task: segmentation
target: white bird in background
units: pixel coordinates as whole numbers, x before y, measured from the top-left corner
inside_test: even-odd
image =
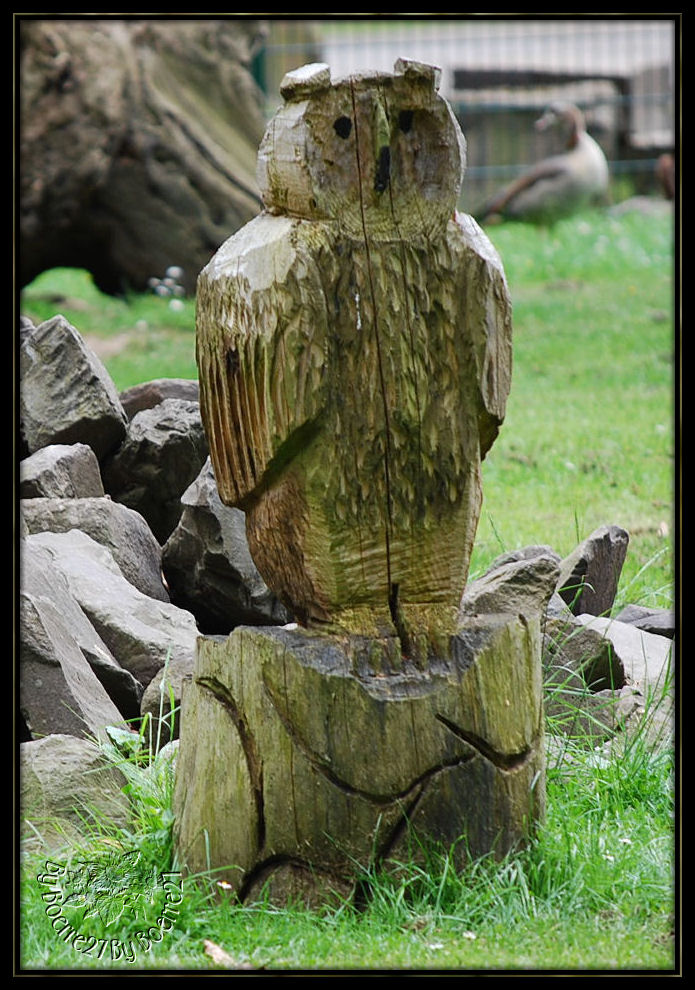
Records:
[[[566,135],[565,151],[546,158],[534,165],[492,198],[478,214],[479,222],[490,223],[504,219],[519,220],[542,224],[550,224],[590,204],[606,194],[609,182],[609,169],[604,153],[596,141],[587,133],[583,114],[576,106],[569,104],[553,103],[534,126],[542,132],[555,127]]]

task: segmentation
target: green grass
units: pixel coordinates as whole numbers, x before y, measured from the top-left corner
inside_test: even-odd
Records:
[[[228,967],[270,970],[607,970],[669,970],[675,966],[674,932],[673,751],[653,746],[642,731],[624,739],[619,758],[612,759],[577,741],[565,742],[563,753],[549,759],[547,819],[530,848],[509,854],[501,863],[489,858],[474,861],[457,874],[449,852],[422,849],[417,862],[392,863],[364,875],[372,896],[361,912],[346,904],[311,912],[299,906],[280,910],[263,903],[239,908],[211,878],[186,879],[176,921],[158,944],[138,953],[134,964],[118,959],[89,960],[62,942],[51,928],[39,878],[45,871],[45,856],[27,855],[22,865],[23,928],[20,963],[24,969],[145,969],[206,970],[216,966],[204,948],[212,942],[226,953]],[[162,757],[152,760],[147,747],[124,762],[113,747],[109,757],[126,771],[133,812],[130,825],[119,828],[98,822],[89,829],[84,846],[50,853],[53,863],[139,854],[139,875],[130,877],[130,890],[145,885],[153,870],[174,869],[171,807],[173,780],[172,764]],[[94,916],[80,924],[71,916],[75,929],[126,944],[149,923],[132,921],[104,926]]]
[[[95,286],[90,274],[84,270],[61,268],[43,272],[21,294],[21,311],[37,323],[60,313],[68,319],[102,358],[119,390],[155,378],[196,378],[195,349],[195,299],[189,298],[172,300],[147,293],[120,298],[104,295]]]
[[[275,970],[420,969],[469,970],[667,970],[674,965],[674,779],[672,750],[655,745],[645,730],[611,757],[573,739],[549,766],[547,820],[529,849],[511,854],[504,862],[478,861],[456,876],[448,857],[432,851],[427,870],[413,861],[369,877],[374,897],[362,914],[346,906],[316,912],[233,906],[213,881],[188,882],[176,926],[137,963],[153,969],[210,969],[215,965],[205,951],[205,939],[223,948],[238,966]],[[502,551],[533,543],[549,543],[563,555],[603,522],[626,527],[631,539],[618,594],[618,606],[631,602],[665,606],[673,603],[674,499],[674,421],[673,232],[670,218],[610,217],[595,213],[560,223],[550,232],[518,224],[487,230],[504,259],[514,306],[515,366],[507,419],[484,465],[484,505],[473,558],[474,575]],[[153,295],[114,300],[97,293],[86,273],[63,270],[46,273],[24,291],[22,311],[39,320],[61,311],[101,352],[118,388],[163,376],[194,377],[194,302],[188,299],[177,313]],[[171,780],[164,774],[153,787],[147,762],[129,762],[133,818],[127,829],[85,827],[85,847],[93,857],[100,850],[140,851],[141,870],[172,867]],[[42,860],[29,855],[23,860],[21,964],[30,969],[68,969],[87,962],[58,940],[46,916],[37,879]],[[101,960],[95,968],[129,967]],[[126,938],[129,930],[115,928],[111,937]]]
[[[670,217],[646,220],[632,213],[618,219],[590,214],[558,224],[551,233],[521,224],[488,228],[488,232],[503,258],[514,306],[514,373],[506,420],[483,468],[484,504],[472,567],[484,567],[497,553],[528,544],[549,543],[563,556],[601,524],[623,525],[631,539],[619,597],[629,585],[630,601],[662,607],[671,603],[674,520],[674,422],[673,233]],[[644,565],[656,557],[657,569],[650,571],[650,587],[635,579]]]

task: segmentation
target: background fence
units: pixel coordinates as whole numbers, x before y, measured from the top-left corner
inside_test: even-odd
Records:
[[[588,130],[604,148],[611,170],[615,199],[623,193],[656,191],[654,169],[660,153],[673,152],[676,141],[676,23],[673,17],[582,19],[444,19],[436,17],[384,21],[368,16],[352,19],[271,21],[268,35],[254,62],[255,76],[266,94],[268,115],[279,103],[278,87],[285,72],[308,61],[327,61],[335,77],[366,70],[392,71],[395,60],[402,56],[436,64],[443,70],[440,91],[453,105],[468,142],[468,165],[463,192],[464,207],[471,213],[494,191],[529,164],[551,151],[547,136],[534,131],[533,122],[552,99],[566,99],[579,105],[586,115]]]

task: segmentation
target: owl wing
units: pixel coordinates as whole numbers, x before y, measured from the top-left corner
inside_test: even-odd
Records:
[[[298,235],[298,228],[309,222],[261,213],[226,242],[200,274],[197,287],[196,352],[199,372],[201,415],[209,443],[211,459],[221,500],[230,505],[241,505],[250,497],[267,486],[320,429],[324,379],[327,315],[318,269],[307,248],[307,239]]]
[[[496,437],[505,416],[507,399],[510,391],[512,366],[512,308],[502,262],[496,250],[485,233],[473,218],[465,214],[457,213],[449,229],[457,246],[459,293],[464,308],[463,323],[471,334],[478,387],[478,423],[481,459],[485,457]]]

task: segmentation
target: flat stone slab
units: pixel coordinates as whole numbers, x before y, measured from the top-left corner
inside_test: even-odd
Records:
[[[19,756],[21,834],[25,848],[37,851],[64,846],[67,839],[80,839],[86,820],[103,818],[125,827],[128,817],[129,801],[123,789],[127,781],[119,768],[108,763],[98,745],[91,741],[70,735],[55,733],[38,740],[21,743]]]
[[[21,498],[52,497],[70,498],[99,497],[104,495],[98,461],[91,447],[82,443],[72,444],[51,444],[38,450],[20,462],[20,485],[19,492]]]
[[[144,594],[167,603],[170,598],[162,581],[162,551],[144,518],[136,511],[105,496],[92,498],[33,498],[20,500],[20,508],[29,532],[33,534],[44,532],[65,533],[71,530],[79,530],[110,551],[127,581]]]
[[[100,359],[87,347],[77,330],[61,315],[57,315],[35,327],[27,322],[20,327],[19,353],[22,387],[20,391],[19,414],[20,435],[30,454],[49,444],[89,443],[100,461],[123,440],[126,430],[126,418],[115,387]]]
[[[628,605],[619,612],[614,618],[618,621],[634,626],[639,629],[669,638],[674,638],[676,629],[675,618],[675,611],[671,609],[650,608],[637,605]]]
[[[575,615],[586,613],[597,615],[608,614],[613,606],[629,542],[629,534],[618,525],[600,526],[561,562],[558,589],[559,594]]]
[[[673,642],[662,636],[646,632],[628,624],[606,617],[599,617],[592,615],[582,614],[576,617],[576,621],[600,633],[603,638],[610,642],[612,649],[624,668],[626,682],[646,697],[649,692],[658,692],[666,690],[672,685],[673,673]]]

